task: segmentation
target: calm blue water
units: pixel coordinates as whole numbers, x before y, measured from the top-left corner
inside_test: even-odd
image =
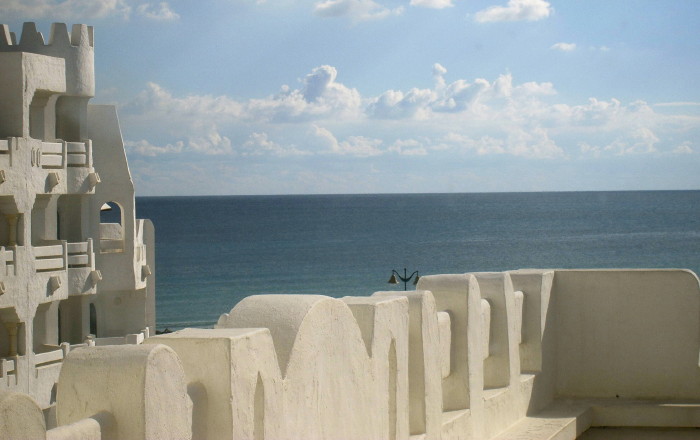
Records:
[[[138,218],[151,218],[156,226],[157,328],[211,325],[246,295],[272,293],[313,293],[333,296],[368,295],[377,290],[404,289],[387,283],[393,269],[420,270],[420,274],[461,273],[472,271],[498,271],[529,267],[563,268],[682,267],[700,273],[700,191],[657,191],[645,192],[507,193],[463,194],[258,196],[194,197],[141,197],[136,200]]]

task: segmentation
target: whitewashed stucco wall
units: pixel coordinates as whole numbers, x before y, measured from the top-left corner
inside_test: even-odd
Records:
[[[112,417],[102,430],[103,438],[158,438],[146,434],[156,425],[167,438],[204,438],[261,439],[265,438],[346,439],[451,439],[574,438],[589,426],[700,426],[700,366],[700,291],[696,275],[680,270],[614,270],[610,271],[522,270],[509,272],[425,276],[413,292],[379,292],[370,297],[331,298],[322,296],[273,295],[248,297],[220,319],[216,329],[190,329],[149,338],[144,346],[103,347],[78,349],[68,355],[59,381],[58,414],[64,430],[94,428],[94,422],[80,420],[105,420],[105,412]],[[130,408],[128,414],[116,408]]]

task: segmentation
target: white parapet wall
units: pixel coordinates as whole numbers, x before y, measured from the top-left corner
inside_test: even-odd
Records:
[[[29,397],[0,396],[0,407],[15,407],[27,425],[50,438],[340,439],[575,439],[590,427],[700,428],[700,287],[696,275],[684,270],[520,270],[508,272],[424,276],[412,292],[378,292],[369,297],[334,298],[310,295],[265,295],[248,297],[219,319],[216,329],[187,329],[146,339],[144,344],[77,348],[67,354],[58,384],[57,407],[58,427],[47,431]],[[0,438],[16,429],[16,420],[2,412]]]

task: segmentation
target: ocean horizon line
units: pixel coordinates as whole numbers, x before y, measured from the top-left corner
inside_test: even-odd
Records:
[[[136,198],[185,198],[200,197],[204,198],[253,197],[272,197],[329,196],[386,196],[399,195],[403,196],[420,195],[479,195],[510,194],[572,194],[595,193],[645,193],[696,192],[700,191],[700,187],[695,189],[664,189],[614,190],[554,190],[532,191],[486,191],[464,192],[391,192],[365,193],[299,193],[277,194],[193,194],[171,195],[140,195],[136,194]]]

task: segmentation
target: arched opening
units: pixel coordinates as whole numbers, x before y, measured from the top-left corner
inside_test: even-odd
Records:
[[[97,336],[97,315],[96,308],[94,304],[95,303],[90,303],[89,308],[89,333],[95,336]]]
[[[111,201],[101,205],[100,210],[100,249],[102,253],[124,252],[124,230],[123,226],[124,222],[122,206],[115,202]]]
[[[208,424],[208,396],[205,386],[199,382],[187,384],[187,392],[189,397],[192,402],[192,439],[203,439],[207,438]]]

